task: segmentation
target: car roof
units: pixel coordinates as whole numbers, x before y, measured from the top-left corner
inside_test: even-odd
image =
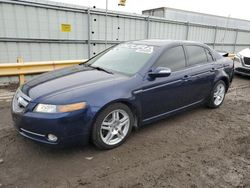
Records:
[[[127,43],[133,44],[148,45],[157,46],[161,48],[170,48],[179,45],[198,45],[203,47],[207,49],[210,49],[210,51],[213,55],[215,59],[219,59],[223,57],[219,54],[219,53],[212,49],[207,45],[206,44],[194,41],[183,40],[179,40],[161,39],[147,39],[143,40],[139,40],[124,42]]]
[[[187,44],[192,45],[196,45],[207,46],[207,45],[197,42],[193,41],[181,40],[174,40],[158,39],[147,39],[145,40],[140,40],[132,41],[128,41],[128,43],[141,44],[147,45],[151,45],[156,46],[163,47],[171,45],[171,46],[174,45]]]

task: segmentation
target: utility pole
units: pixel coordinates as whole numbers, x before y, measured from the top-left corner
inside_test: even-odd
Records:
[[[108,0],[106,0],[106,6],[105,21],[105,50],[107,47],[107,19],[108,5]],[[120,4],[119,2],[118,6],[125,6],[126,0],[120,0]]]
[[[108,0],[106,0],[106,7],[105,20],[105,49],[107,49],[107,16],[108,4]]]
[[[231,15],[229,14],[227,18],[226,24],[226,28],[224,33],[222,47],[222,52],[224,49],[225,40],[226,34],[228,29],[229,21]]]

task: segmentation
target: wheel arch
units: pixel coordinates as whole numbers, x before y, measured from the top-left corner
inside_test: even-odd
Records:
[[[221,80],[222,81],[226,84],[226,89],[227,91],[230,85],[230,79],[228,75],[224,72],[219,74],[218,74],[215,79],[214,84],[214,85],[219,81]]]
[[[113,104],[120,103],[121,103],[127,106],[131,111],[134,117],[134,122],[135,122],[133,126],[133,127],[138,128],[138,125],[140,121],[140,112],[138,107],[130,101],[126,99],[117,99],[119,100],[114,100],[107,103],[99,109],[97,113],[95,115],[93,119],[92,124],[95,122],[99,114],[105,109],[109,106]]]
[[[217,82],[221,80],[226,84],[226,90],[228,90],[230,83],[229,78],[228,78],[224,76],[225,77],[220,77],[222,78],[217,81]]]

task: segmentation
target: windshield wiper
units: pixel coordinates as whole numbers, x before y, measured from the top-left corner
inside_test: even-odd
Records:
[[[113,74],[114,73],[110,71],[98,66],[94,66],[88,65],[87,66],[95,69],[101,71],[103,71],[109,74]]]

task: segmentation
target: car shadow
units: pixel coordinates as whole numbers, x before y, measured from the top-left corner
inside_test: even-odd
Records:
[[[241,79],[248,80],[250,80],[250,76],[243,75],[239,74],[235,74],[234,77]]]

